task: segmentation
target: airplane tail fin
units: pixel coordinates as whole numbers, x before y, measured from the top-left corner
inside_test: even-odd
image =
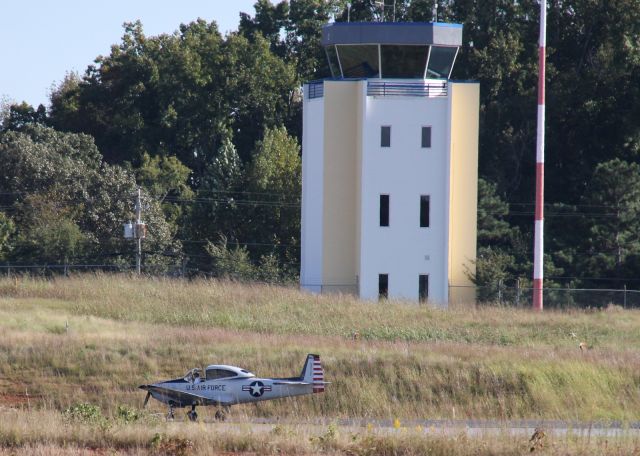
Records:
[[[300,377],[302,381],[310,383],[313,385],[313,393],[317,393],[324,392],[325,388],[324,374],[324,370],[321,363],[319,355],[309,354],[307,357],[305,364]]]

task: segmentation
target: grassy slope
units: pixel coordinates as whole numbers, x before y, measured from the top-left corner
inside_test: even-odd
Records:
[[[100,404],[107,413],[121,403],[139,406],[145,394],[135,388],[143,382],[180,375],[189,368],[217,362],[240,365],[262,375],[286,376],[299,372],[306,352],[321,353],[328,379],[333,382],[324,395],[238,407],[235,414],[294,417],[456,418],[536,418],[637,420],[640,401],[637,391],[640,384],[640,311],[534,313],[516,309],[468,307],[443,311],[399,303],[362,303],[347,297],[305,295],[291,289],[262,286],[247,286],[211,281],[194,282],[85,276],[53,281],[0,279],[0,391],[5,403],[25,403],[27,390],[30,404],[44,404],[46,409],[60,409],[81,400]],[[595,347],[584,354],[576,346],[583,340]],[[360,341],[351,341],[350,336],[356,330],[362,335]]]

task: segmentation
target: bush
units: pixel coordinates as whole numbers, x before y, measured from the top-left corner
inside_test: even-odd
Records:
[[[119,405],[116,410],[116,418],[126,424],[132,423],[138,421],[141,417],[138,411],[125,405]]]
[[[87,403],[80,403],[71,406],[64,410],[63,413],[64,418],[69,421],[79,422],[89,424],[97,424],[102,423],[106,420],[101,411],[99,406]]]

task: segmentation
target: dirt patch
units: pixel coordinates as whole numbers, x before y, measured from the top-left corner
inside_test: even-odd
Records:
[[[39,395],[34,395],[23,393],[24,394],[6,393],[0,393],[0,403],[3,407],[10,408],[20,408],[32,406],[39,404],[43,397]]]

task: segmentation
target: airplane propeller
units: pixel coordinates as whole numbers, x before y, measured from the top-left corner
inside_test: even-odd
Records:
[[[143,408],[145,408],[148,402],[150,397],[151,397],[151,393],[149,392],[148,391],[144,401],[143,406]]]

